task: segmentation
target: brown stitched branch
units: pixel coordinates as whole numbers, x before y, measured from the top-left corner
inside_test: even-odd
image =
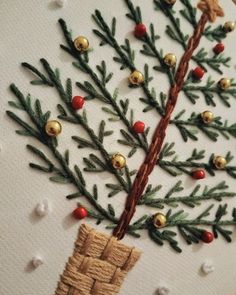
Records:
[[[181,60],[175,76],[175,84],[171,87],[169,92],[168,101],[166,105],[165,114],[162,118],[157,126],[153,136],[151,144],[147,155],[137,174],[132,187],[131,191],[128,196],[126,201],[125,208],[116,227],[113,232],[113,235],[119,239],[123,238],[127,230],[131,220],[135,212],[137,204],[143,192],[148,181],[149,176],[153,170],[157,162],[159,154],[161,150],[166,133],[167,128],[173,111],[178,99],[178,95],[184,83],[184,79],[188,71],[189,63],[194,51],[198,46],[206,24],[209,18],[208,13],[203,13],[199,22],[195,30],[193,36],[189,40],[187,48]]]

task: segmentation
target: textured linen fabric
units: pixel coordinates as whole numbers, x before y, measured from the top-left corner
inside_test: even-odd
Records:
[[[51,110],[53,120],[58,114],[56,107],[60,100],[55,89],[28,84],[35,77],[20,66],[20,62],[29,62],[41,69],[39,58],[46,58],[53,68],[59,67],[63,83],[69,77],[73,79],[73,95],[85,94],[74,86],[76,81],[90,81],[86,75],[80,72],[70,64],[74,60],[58,47],[65,43],[57,21],[61,17],[65,19],[74,36],[85,35],[94,51],[90,55],[90,63],[93,68],[103,60],[107,61],[108,70],[113,72],[114,76],[108,86],[111,93],[119,86],[119,98],[130,98],[130,105],[134,110],[135,120],[141,120],[153,130],[160,118],[154,110],[143,114],[144,105],[138,99],[144,95],[140,89],[130,89],[127,84],[128,70],[120,71],[119,66],[113,60],[114,50],[107,46],[99,47],[100,40],[91,32],[96,26],[90,17],[96,8],[100,9],[109,24],[113,15],[117,17],[116,37],[121,45],[128,37],[136,54],[135,62],[138,68],[142,70],[145,63],[149,64],[150,72],[154,79],[151,83],[158,93],[162,91],[166,93],[168,86],[166,76],[151,69],[157,64],[155,59],[145,57],[138,52],[143,46],[133,35],[134,24],[126,18],[127,8],[122,0],[69,0],[62,9],[49,0],[0,0],[0,111],[0,209],[0,295],[49,295],[55,292],[58,280],[71,253],[80,223],[69,216],[77,205],[77,200],[67,201],[65,196],[76,192],[71,185],[58,185],[49,181],[47,175],[31,170],[28,166],[29,162],[40,163],[25,147],[26,143],[39,147],[48,155],[46,149],[30,138],[17,136],[13,130],[19,129],[5,114],[6,109],[11,109],[7,102],[15,99],[9,89],[10,83],[14,82],[24,94],[31,93],[33,97],[40,99],[44,111]],[[208,245],[202,244],[188,246],[182,239],[178,237],[183,254],[177,254],[167,245],[160,247],[152,242],[144,230],[139,240],[127,235],[123,243],[142,250],[142,256],[125,280],[120,291],[120,295],[156,295],[157,286],[166,285],[173,295],[236,295],[236,273],[235,269],[236,237],[234,232],[232,244],[228,244],[221,238]],[[214,143],[200,133],[198,142],[191,141],[184,143],[175,126],[169,126],[167,134],[166,142],[175,142],[175,149],[180,159],[189,158],[194,148],[205,149],[207,158],[213,153],[225,155],[230,149],[235,154],[235,138],[227,142],[222,136]],[[153,22],[156,31],[162,38],[156,41],[158,48],[162,48],[164,53],[174,52],[179,60],[184,50],[165,35],[165,27],[168,22],[167,18],[154,10],[152,1],[133,0],[134,5],[140,5],[145,25]],[[175,114],[186,108],[186,118],[193,112],[199,113],[208,109],[231,123],[235,122],[235,99],[230,99],[231,108],[225,108],[216,95],[216,107],[207,106],[202,95],[194,106],[181,94]],[[71,162],[83,166],[82,158],[87,156],[92,150],[82,149],[78,150],[76,144],[71,140],[71,136],[76,135],[87,138],[85,132],[72,124],[63,123],[63,130],[59,140],[60,151],[70,150]],[[105,183],[114,183],[114,178],[107,173],[87,174],[85,176],[88,187],[98,183],[99,201],[106,207],[108,202],[112,202],[118,217],[124,207],[125,194],[121,193],[108,201]],[[184,174],[175,179],[157,167],[149,180],[153,186],[160,184],[164,185],[157,197],[163,197],[178,180],[182,180],[184,188],[183,195],[189,195],[197,183]],[[232,56],[231,69],[223,67],[224,75],[219,75],[211,70],[202,78],[204,84],[210,75],[216,82],[222,77],[235,77],[235,54],[236,50],[235,31],[224,40],[226,56]],[[129,151],[127,147],[117,144],[116,139],[121,139],[120,130],[123,126],[120,122],[111,123],[107,122],[108,130],[114,129],[114,136],[107,137],[104,142],[106,148],[112,153],[119,152],[127,156]],[[97,132],[100,121],[108,118],[100,108],[105,105],[95,100],[87,102],[85,106],[90,124]],[[209,176],[198,184],[212,186],[226,179],[230,191],[235,191],[235,180],[219,172],[214,178]],[[226,16],[218,20],[215,26],[235,19],[236,5],[230,0],[221,0]],[[47,216],[40,218],[34,214],[35,206],[46,198],[51,206],[51,211]],[[137,169],[144,159],[144,152],[140,150],[128,162],[130,169]],[[211,202],[206,202],[194,209],[183,206],[190,218],[196,218]],[[209,259],[214,263],[215,271],[206,276],[201,273],[201,264]],[[144,214],[155,214],[157,210],[139,205],[134,221]],[[42,257],[44,263],[35,270],[31,268],[30,259],[37,256]],[[211,55],[216,42],[210,43],[204,37],[199,48],[205,47]],[[110,234],[103,223],[96,227],[94,220],[86,219],[86,223],[100,231]],[[192,30],[188,23],[180,18],[185,34],[192,34]],[[228,211],[235,206],[235,198],[227,199],[229,206]],[[181,3],[177,0],[176,9],[180,9]],[[21,111],[16,111],[20,116],[25,117]],[[197,66],[192,62],[190,69]],[[78,199],[84,205],[84,199]]]

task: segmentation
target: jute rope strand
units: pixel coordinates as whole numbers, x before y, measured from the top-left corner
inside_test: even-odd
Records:
[[[175,84],[170,88],[164,116],[162,117],[155,130],[149,150],[146,157],[137,174],[132,187],[131,191],[128,196],[126,201],[125,208],[116,227],[113,232],[113,235],[119,239],[123,238],[127,230],[131,220],[135,212],[137,203],[141,197],[147,183],[149,176],[157,163],[159,154],[161,150],[172,113],[176,105],[179,93],[183,86],[185,77],[188,71],[189,63],[194,51],[198,46],[206,24],[208,20],[212,21],[214,18],[214,14],[218,15],[219,5],[216,11],[216,0],[207,0],[207,7],[204,6],[204,1],[202,0],[200,9],[203,7],[204,11],[195,30],[193,36],[189,40],[187,48],[179,64],[175,77]],[[209,8],[209,6],[211,2],[213,6]],[[204,8],[208,8],[207,12]]]

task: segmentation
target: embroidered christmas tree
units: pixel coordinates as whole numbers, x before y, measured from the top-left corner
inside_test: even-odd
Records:
[[[230,123],[207,109],[216,105],[219,99],[223,107],[231,107],[231,97],[236,98],[236,85],[233,79],[223,76],[225,67],[230,66],[230,58],[224,55],[224,45],[222,41],[235,27],[235,23],[230,21],[214,28],[207,22],[213,22],[224,13],[217,0],[201,0],[197,6],[203,13],[198,21],[197,10],[189,0],[180,0],[183,9],[175,11],[175,0],[154,0],[155,9],[166,17],[166,32],[169,38],[183,48],[183,55],[179,57],[172,53],[164,53],[159,46],[159,38],[153,24],[148,25],[142,18],[141,8],[134,6],[131,0],[124,0],[127,8],[127,17],[134,25],[134,35],[143,45],[140,55],[149,57],[143,69],[137,68],[132,43],[127,38],[121,45],[116,38],[116,17],[106,21],[101,12],[96,9],[92,16],[96,26],[93,32],[101,41],[100,46],[110,46],[114,52],[114,61],[121,70],[127,72],[127,82],[131,89],[138,88],[141,94],[140,103],[144,105],[143,113],[147,113],[151,110],[157,112],[157,127],[152,130],[142,121],[136,120],[128,98],[119,97],[119,88],[111,89],[108,84],[114,76],[105,60],[98,62],[96,67],[91,66],[89,57],[94,53],[90,48],[89,40],[83,36],[73,36],[65,21],[60,18],[59,23],[66,42],[60,48],[71,56],[73,66],[87,76],[89,81],[76,81],[77,92],[72,91],[74,81],[70,78],[63,78],[62,72],[56,69],[44,58],[40,59],[41,69],[25,62],[21,65],[37,77],[30,84],[55,88],[55,101],[58,111],[58,118],[52,118],[46,103],[23,94],[14,83],[10,87],[17,101],[9,101],[10,106],[28,114],[28,120],[21,119],[20,115],[7,110],[7,114],[22,128],[16,131],[19,135],[30,136],[35,139],[35,145],[27,145],[28,150],[39,158],[39,163],[29,163],[31,168],[49,174],[52,182],[74,185],[75,193],[66,196],[67,199],[79,198],[78,206],[72,214],[77,219],[93,218],[98,223],[106,223],[108,229],[114,229],[112,237],[97,232],[84,225],[81,229],[73,255],[69,260],[56,294],[117,294],[122,281],[127,272],[135,263],[139,256],[137,251],[118,242],[127,234],[140,238],[140,232],[146,230],[152,240],[159,246],[169,244],[177,253],[182,251],[179,245],[179,235],[188,243],[209,243],[220,236],[230,243],[232,232],[228,227],[236,224],[236,208],[227,213],[227,198],[235,197],[235,193],[230,191],[226,181],[228,177],[236,178],[236,165],[231,163],[233,157],[230,151],[225,155],[212,154],[208,159],[205,155],[205,151],[195,148],[190,155],[176,155],[175,144],[164,142],[169,125],[174,126],[183,139],[183,144],[200,139],[207,136],[210,142],[215,142],[221,135],[226,141],[236,137],[236,123]],[[103,183],[109,189],[108,198],[115,197],[119,192],[127,196],[124,210],[119,218],[111,201],[106,208],[100,201],[101,195],[95,182],[91,189],[86,183],[86,177],[105,171],[113,175],[114,183]],[[60,138],[63,134],[63,124],[76,124],[88,134],[85,138],[76,133],[72,138],[79,148],[88,149],[88,156],[83,158],[84,167],[71,163],[69,149],[62,153],[60,149]],[[190,194],[184,194],[184,184],[176,178],[183,173],[197,181],[206,177],[214,177],[216,173],[221,173],[224,180],[210,187],[197,183]],[[114,153],[105,147],[106,138],[114,135],[107,125],[112,121],[122,125],[120,132],[122,137],[118,138],[117,149],[121,145],[131,148],[127,156],[119,152]],[[200,113],[188,113],[184,110],[172,115],[180,93],[194,105],[200,99],[205,99],[206,109]],[[147,179],[157,165],[163,172],[173,176],[173,181],[165,195],[161,194],[162,183],[150,184]],[[89,115],[86,111],[86,104],[92,104],[94,100],[99,100],[104,117],[96,130],[91,127]],[[153,75],[166,75],[170,88],[164,93],[152,85]],[[143,151],[143,158],[136,170],[129,169],[129,160],[139,150]],[[198,48],[201,38],[207,38],[214,43],[212,55],[204,48]],[[194,208],[202,205],[202,213],[194,219],[185,212],[185,207]],[[179,15],[194,29],[191,37],[183,32]],[[133,215],[139,206],[147,206],[146,214],[136,219]],[[210,76],[210,70],[219,74],[219,81],[214,81]],[[47,148],[48,153],[43,152],[40,148],[40,143]],[[156,208],[156,214],[150,214],[149,207]],[[189,61],[195,63],[195,68],[189,68]],[[204,202],[210,200],[212,205],[205,207]],[[208,217],[214,209],[214,219]],[[83,199],[87,200],[90,206],[83,204]],[[94,241],[86,244],[86,239]],[[122,258],[121,252],[128,254]],[[215,210],[215,203],[220,203]],[[82,96],[80,90],[87,94]]]

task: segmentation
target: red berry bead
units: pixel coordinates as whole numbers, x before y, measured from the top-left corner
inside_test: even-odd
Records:
[[[136,121],[138,122],[135,122],[133,126],[133,130],[137,133],[143,133],[145,129],[145,123],[141,121]]]
[[[197,180],[202,179],[206,178],[205,177],[205,171],[201,169],[196,170],[192,171],[191,175],[192,175],[193,178]]]
[[[71,103],[74,110],[78,110],[82,108],[84,104],[84,98],[80,96],[74,96],[72,99]]]
[[[213,50],[215,54],[219,54],[223,52],[225,48],[225,47],[223,43],[219,43],[217,44],[216,44],[214,48],[213,49]]]
[[[86,216],[87,218],[88,213],[86,209],[87,208],[81,207],[76,208],[73,212],[73,215],[75,219],[79,219],[80,220],[85,218]]]
[[[144,24],[140,23],[136,25],[134,31],[134,35],[138,38],[139,38],[143,37],[146,33],[146,26]]]
[[[214,239],[213,233],[206,231],[204,231],[202,235],[202,241],[205,243],[211,243]]]
[[[198,80],[202,79],[205,73],[204,69],[200,68],[202,67],[197,67],[193,70],[192,74],[193,73],[194,78],[198,79]]]

